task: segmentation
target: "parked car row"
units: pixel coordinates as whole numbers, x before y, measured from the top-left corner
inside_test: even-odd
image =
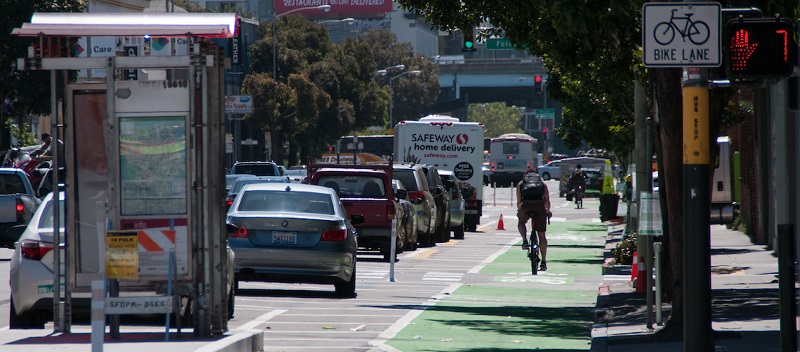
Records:
[[[273,177],[243,176],[233,183],[225,203],[229,206],[226,222],[229,242],[235,254],[234,270],[236,285],[241,281],[324,283],[333,284],[337,295],[351,298],[355,293],[357,250],[377,250],[388,260],[397,260],[391,256],[392,233],[396,234],[395,254],[449,241],[451,230],[456,238],[464,238],[465,201],[451,171],[441,170],[436,166],[415,164],[352,165],[319,164],[307,166],[303,185],[285,176]]]

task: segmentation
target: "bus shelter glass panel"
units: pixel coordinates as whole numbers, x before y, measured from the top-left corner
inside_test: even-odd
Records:
[[[185,116],[161,116],[159,117],[121,117],[119,122],[120,144],[120,179],[121,193],[120,210],[122,216],[167,215],[183,215],[187,213],[187,161],[186,144],[187,140]]]

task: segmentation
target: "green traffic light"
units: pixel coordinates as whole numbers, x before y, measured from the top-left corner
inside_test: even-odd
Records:
[[[471,48],[473,47],[473,43],[472,41],[469,41],[465,42],[465,47],[467,48]]]

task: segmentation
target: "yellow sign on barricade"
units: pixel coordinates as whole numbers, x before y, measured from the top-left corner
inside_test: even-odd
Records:
[[[615,189],[613,179],[613,175],[612,166],[610,160],[606,160],[605,162],[603,184],[602,194],[615,194]]]
[[[114,231],[107,233],[106,240],[106,258],[105,262],[106,278],[115,279],[130,279],[134,280],[138,279],[138,235],[137,231]]]

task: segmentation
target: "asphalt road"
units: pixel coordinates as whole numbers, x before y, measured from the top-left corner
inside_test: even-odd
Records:
[[[602,278],[600,270],[605,227],[600,224],[597,198],[586,199],[583,210],[557,196],[557,181],[548,181],[554,216],[548,234],[551,244],[547,271],[535,277],[530,275],[530,264],[518,244],[521,239],[516,229],[516,214],[511,188],[484,188],[484,215],[476,233],[466,232],[466,238],[399,254],[393,269],[378,253],[359,252],[357,275],[357,298],[337,299],[332,286],[320,285],[242,282],[236,298],[236,315],[229,323],[230,330],[263,330],[265,334],[265,349],[269,351],[361,351],[398,350],[407,351],[528,349],[533,348],[566,348],[570,350],[588,350],[589,336],[597,290]],[[0,249],[0,330],[7,329],[9,309],[8,264],[12,250]],[[505,230],[497,229],[502,214]],[[557,324],[545,324],[551,320]]]

